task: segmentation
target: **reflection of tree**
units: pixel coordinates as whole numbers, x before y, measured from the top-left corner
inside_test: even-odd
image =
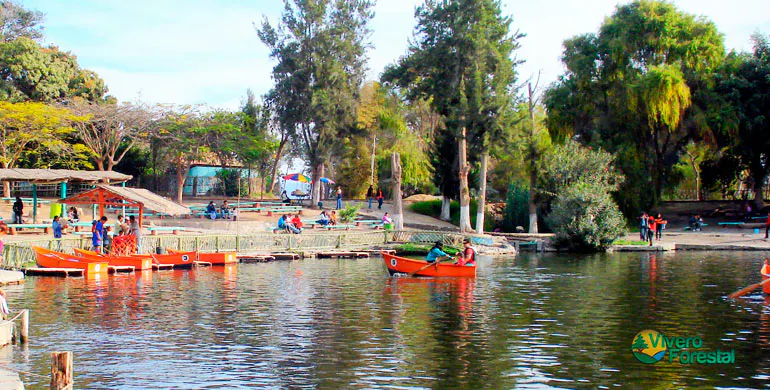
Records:
[[[631,348],[637,352],[642,354],[643,350],[648,348],[649,347],[645,341],[644,340],[642,334],[638,334]]]

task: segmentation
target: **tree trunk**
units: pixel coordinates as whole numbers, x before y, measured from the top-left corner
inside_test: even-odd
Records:
[[[444,195],[443,197],[442,195],[442,203],[441,210],[440,219],[444,221],[449,221],[451,218],[451,210],[450,212],[451,199],[448,197]]]
[[[275,160],[273,164],[271,178],[272,176],[272,183],[270,191],[275,194],[277,190],[276,185],[278,184],[277,175],[277,167],[282,156],[282,152],[286,144],[286,140],[282,140],[280,143],[278,148],[276,152],[276,156]]]
[[[459,161],[460,203],[460,216],[459,225],[460,232],[469,232],[473,231],[470,221],[470,196],[468,184],[468,174],[470,170],[470,166],[467,162],[466,139],[466,130],[464,126],[461,132],[461,136],[458,141],[459,145]]]
[[[392,210],[393,214],[392,217],[395,229],[400,230],[404,228],[401,187],[402,177],[402,170],[400,162],[400,157],[398,153],[392,153],[392,179],[393,205]]]
[[[481,157],[481,170],[479,173],[479,189],[478,204],[476,226],[476,232],[479,234],[484,234],[485,212],[486,191],[487,183],[487,168],[489,156],[488,152],[486,150]]]
[[[185,166],[181,161],[177,161],[177,189],[176,193],[177,197],[177,203],[183,204],[183,191],[186,180],[187,173],[189,172],[189,168]]]
[[[530,169],[530,178],[529,199],[528,203],[529,213],[529,226],[528,233],[538,233],[538,224],[537,209],[537,205],[535,201],[536,175],[536,171],[534,167],[534,162],[531,162],[532,166]]]
[[[8,181],[3,181],[3,197],[8,198],[12,197],[11,196],[10,189],[10,182]],[[6,163],[3,163],[3,168],[8,169],[10,165],[8,162],[4,162]]]
[[[321,199],[320,195],[321,195],[321,185],[320,179],[324,173],[324,163],[319,163],[313,170],[313,182],[311,191],[311,195],[312,203],[311,207],[316,207]]]
[[[538,225],[536,197],[537,172],[536,163],[538,155],[535,145],[535,136],[537,132],[537,124],[535,114],[535,105],[534,90],[530,82],[528,84],[529,110],[531,125],[529,137],[529,174],[530,178],[529,195],[528,207],[529,215],[529,224],[528,233],[538,233]],[[538,73],[538,84],[540,75]]]

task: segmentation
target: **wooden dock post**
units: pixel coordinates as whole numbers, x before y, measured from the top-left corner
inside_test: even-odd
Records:
[[[73,372],[72,351],[66,352],[51,352],[51,376],[50,389],[55,390],[73,389]]]
[[[29,325],[29,309],[23,309],[21,314],[20,337],[20,341],[22,344],[27,343],[28,339]]]

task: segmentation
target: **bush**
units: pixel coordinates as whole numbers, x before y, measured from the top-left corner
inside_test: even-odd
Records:
[[[339,215],[339,220],[342,222],[351,222],[355,219],[360,208],[360,204],[352,204],[349,201],[348,204],[344,209],[340,210]]]
[[[552,226],[555,234],[554,243],[559,246],[575,250],[588,251],[604,251],[616,240],[626,233],[625,220],[611,196],[602,186],[595,183],[578,182],[566,188],[553,203],[552,211],[546,218],[548,224]]]
[[[529,187],[515,182],[510,185],[507,196],[503,219],[503,230],[507,232],[515,232],[516,226],[522,226],[526,230],[529,225]]]
[[[222,195],[229,197],[245,196],[248,192],[248,181],[244,178],[243,178],[238,170],[225,169],[221,169],[215,173],[217,180],[214,187],[214,194]],[[240,195],[239,192],[239,187],[240,189]]]

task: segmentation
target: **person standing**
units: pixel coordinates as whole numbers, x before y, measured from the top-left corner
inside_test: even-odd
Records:
[[[770,211],[768,211],[767,215],[766,226],[765,235],[765,239],[768,239],[768,234],[770,231]]]
[[[662,239],[662,231],[667,221],[663,220],[661,215],[659,212],[656,219],[655,217],[655,225],[656,229],[655,232],[656,238],[658,241]]]
[[[58,239],[62,238],[62,226],[60,222],[60,216],[55,216],[52,223],[53,236]]]
[[[14,223],[18,224],[22,224],[23,207],[23,203],[20,197],[17,196],[12,208],[12,210],[14,214]]]
[[[649,242],[649,246],[652,246],[656,227],[655,222],[655,218],[651,215],[650,214],[647,220],[647,239]]]
[[[381,188],[378,188],[377,193],[378,209],[382,209],[382,207],[384,199],[383,193]]]
[[[647,228],[648,228],[647,224],[648,216],[646,212],[642,212],[642,214],[640,217],[640,239],[646,242],[647,238]]]
[[[341,187],[338,186],[336,192],[337,210],[340,210],[342,207],[342,191]]]
[[[92,224],[92,244],[94,252],[102,253],[103,241],[103,225],[101,220],[95,220]]]
[[[368,208],[372,210],[372,206],[374,194],[374,190],[372,185],[370,185],[367,191],[366,195],[368,202]]]
[[[142,253],[142,238],[141,227],[138,221],[134,215],[129,216],[130,228],[130,234],[135,237],[136,245],[136,253]]]

